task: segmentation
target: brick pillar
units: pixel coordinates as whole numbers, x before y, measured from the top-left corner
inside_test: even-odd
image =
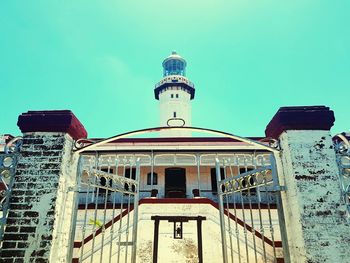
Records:
[[[71,111],[63,111],[30,111],[19,116],[18,125],[23,134],[23,144],[17,167],[10,203],[10,208],[4,237],[3,248],[0,255],[0,262],[66,262],[71,246],[72,219],[75,207],[74,202],[76,179],[77,158],[72,156],[73,139],[86,138],[87,134],[83,126]]]
[[[306,262],[310,263],[323,262],[350,262],[350,251],[349,247],[350,241],[350,226],[346,219],[346,206],[341,200],[341,194],[338,177],[339,173],[331,136],[329,131],[334,121],[334,114],[328,107],[320,106],[312,107],[286,107],[280,108],[267,127],[265,132],[267,137],[279,139],[281,150],[281,166],[279,170],[280,183],[286,185],[286,191],[281,193],[287,238],[290,258],[290,262]]]

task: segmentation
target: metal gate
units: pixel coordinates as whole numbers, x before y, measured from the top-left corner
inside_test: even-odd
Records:
[[[9,208],[11,193],[13,187],[18,157],[22,143],[22,137],[15,137],[10,140],[5,146],[3,154],[0,154],[0,249],[1,251],[3,237],[7,219]]]
[[[15,170],[17,163],[17,154],[0,154],[0,251],[2,246],[1,244],[6,224],[7,215],[8,215],[10,195],[14,180]]]
[[[140,159],[131,158],[120,160],[112,157],[104,158],[97,156],[82,156],[80,157],[79,170],[79,203],[77,211],[76,221],[75,240],[82,240],[74,242],[73,258],[73,262],[130,262],[135,263],[136,259],[137,230],[138,222],[139,187],[140,173]]]
[[[216,174],[218,193],[223,261],[225,263],[232,262],[284,262],[283,257],[282,242],[277,240],[281,240],[281,236],[275,228],[279,225],[276,221],[278,216],[276,208],[276,202],[278,198],[276,192],[280,191],[282,187],[279,186],[274,156],[271,153],[270,160],[262,159],[253,159],[252,165],[233,163],[229,160],[222,160],[216,159]],[[234,167],[239,168],[238,172],[234,173]],[[264,199],[261,198],[263,192]]]
[[[277,149],[267,146],[267,143],[257,142],[233,135],[212,130],[192,127],[188,130],[210,132],[234,139],[250,146],[252,148],[230,150],[216,153],[211,151],[206,152],[182,153],[154,153],[152,148],[149,153],[137,154],[113,151],[99,151],[99,147],[122,138],[141,133],[158,131],[162,129],[173,129],[161,127],[136,131],[111,137],[97,142],[87,141],[77,142],[75,151],[81,155],[79,201],[80,205],[78,211],[76,233],[74,240],[82,240],[74,242],[74,249],[73,262],[136,262],[137,227],[138,219],[137,210],[139,199],[140,164],[150,166],[151,187],[153,183],[154,165],[167,166],[183,164],[189,166],[197,166],[197,173],[198,189],[194,189],[204,198],[208,193],[200,187],[200,165],[215,167],[216,171],[216,183],[214,176],[213,183],[217,190],[212,189],[211,197],[214,201],[218,200],[219,204],[223,262],[283,262],[282,235],[278,236],[279,220],[283,222],[276,205],[281,188],[278,182],[273,153],[278,153]],[[139,155],[142,161],[129,158],[122,159],[124,155]],[[133,169],[137,170],[133,179]],[[128,236],[132,231],[132,238]]]

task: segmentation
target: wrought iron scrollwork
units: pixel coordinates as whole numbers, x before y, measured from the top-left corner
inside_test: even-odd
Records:
[[[279,140],[269,137],[268,138],[264,138],[261,140],[259,141],[262,142],[267,142],[269,146],[269,147],[273,148],[277,150],[280,150],[280,144]]]
[[[336,158],[339,170],[339,174],[340,188],[343,200],[345,202],[347,211],[348,220],[350,221],[350,150],[349,133],[343,133],[337,135],[333,137],[334,147],[336,154]]]
[[[23,138],[20,136],[16,137],[15,137],[12,139],[5,145],[4,150],[5,154],[14,153],[19,153],[20,151],[20,149],[23,143]]]
[[[0,207],[3,204],[6,194],[9,190],[11,185],[11,182],[15,172],[16,162],[17,164],[17,159],[16,155],[8,154],[4,154],[0,155]]]
[[[230,177],[221,181],[220,184],[220,188],[223,194],[229,194],[239,192],[250,189],[256,188],[260,186],[264,186],[269,185],[273,183],[273,179],[271,176],[271,169],[268,165],[267,167],[261,168],[256,169],[236,176],[237,177]]]
[[[83,173],[87,174],[88,181],[86,181],[82,180],[82,183],[97,188],[102,188],[112,192],[119,191],[117,192],[122,192],[126,194],[135,194],[137,187],[138,182],[132,179],[126,177],[120,176],[99,170],[95,169],[90,169],[88,170],[84,170]],[[103,186],[101,183],[101,178],[104,178],[106,182],[112,182],[110,184],[106,183]],[[95,181],[95,177],[99,179]]]
[[[0,154],[0,243],[3,236],[9,205],[9,201],[12,187],[14,179],[15,171],[17,163],[17,154],[13,153],[9,154],[9,153]],[[16,147],[7,149],[7,152],[11,149],[11,150],[15,151],[19,150],[20,146]]]
[[[86,139],[80,139],[76,140],[74,144],[74,148],[75,150],[80,149],[86,146],[97,142],[96,140]]]
[[[21,148],[23,141],[23,137],[15,137],[10,140],[4,147],[4,154],[0,154],[0,213],[2,212],[2,215],[0,214],[0,221],[1,221],[0,225],[2,230],[4,225],[6,212],[8,207],[8,202],[10,193],[12,188],[13,180],[17,163],[17,158]],[[0,232],[0,238],[1,236],[1,230]]]

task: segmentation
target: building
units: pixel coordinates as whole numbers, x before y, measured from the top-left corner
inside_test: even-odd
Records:
[[[109,138],[88,139],[86,130],[71,111],[30,111],[19,116],[18,124],[23,134],[20,148],[12,147],[12,152],[0,155],[0,172],[10,175],[8,183],[12,191],[4,190],[3,215],[0,236],[2,247],[0,253],[2,262],[210,262],[348,262],[348,231],[350,227],[346,219],[349,212],[347,184],[344,178],[343,187],[339,189],[339,180],[349,169],[349,143],[346,136],[339,136],[334,145],[329,130],[334,121],[334,114],[329,108],[322,106],[281,108],[267,126],[265,138],[248,138],[210,129],[191,127],[191,101],[194,97],[194,85],[185,77],[186,61],[175,52],[163,61],[164,76],[153,91],[160,104],[160,127],[134,131]],[[151,138],[142,135],[160,131],[161,138]],[[191,132],[202,133],[203,137],[191,137]],[[208,133],[217,135],[207,137]]]
[[[191,127],[191,102],[194,98],[195,94],[194,84],[187,79],[186,74],[186,61],[173,50],[172,54],[165,59],[162,64],[163,68],[163,78],[156,84],[154,92],[156,100],[159,100],[160,127],[175,126],[184,126]],[[180,132],[179,131],[173,132],[168,130],[164,130],[159,134],[163,137],[189,137],[192,133],[184,130]]]

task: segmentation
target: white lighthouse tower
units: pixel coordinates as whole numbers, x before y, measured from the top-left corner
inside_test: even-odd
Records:
[[[191,126],[191,100],[194,99],[195,92],[194,85],[186,77],[185,71],[186,67],[186,61],[173,50],[172,54],[165,59],[162,64],[163,68],[163,77],[161,81],[156,84],[154,92],[156,100],[159,100],[160,126]],[[191,132],[187,131],[163,131],[159,134],[163,137],[191,137]]]

